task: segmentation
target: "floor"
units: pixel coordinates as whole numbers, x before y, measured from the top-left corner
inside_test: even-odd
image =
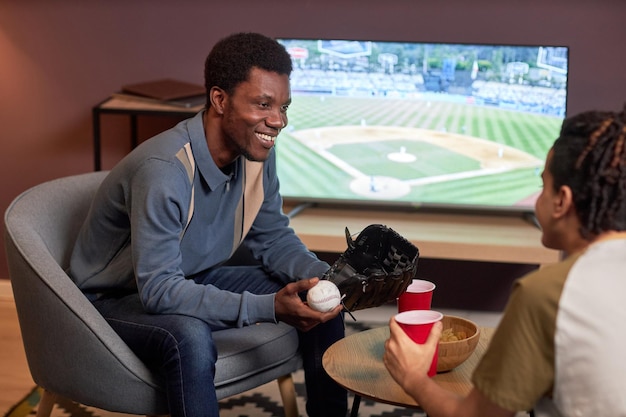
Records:
[[[0,280],[0,410],[0,415],[4,415],[8,409],[27,394],[34,385],[29,373],[25,355],[22,345],[20,332],[10,286],[8,280]],[[445,314],[460,316],[471,320],[482,326],[496,327],[500,319],[500,313],[447,309],[439,310]],[[358,311],[353,314],[358,321],[386,323],[396,311],[396,305],[389,304],[379,307]]]
[[[22,346],[21,335],[19,328],[15,306],[12,297],[10,287],[7,280],[0,280],[0,401],[0,415],[4,415],[8,409],[27,394],[34,385],[29,372],[24,351]]]

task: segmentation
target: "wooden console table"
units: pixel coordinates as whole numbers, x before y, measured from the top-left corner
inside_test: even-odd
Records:
[[[427,258],[542,265],[560,261],[560,252],[544,248],[541,243],[541,233],[539,229],[521,217],[511,216],[460,214],[443,214],[415,212],[399,212],[376,210],[342,209],[310,207],[292,217],[290,225],[309,249],[313,251],[342,253],[347,247],[344,230],[346,226],[352,234],[356,234],[369,224],[380,223],[391,227],[419,247],[421,257]],[[289,213],[291,207],[286,207],[284,212]]]
[[[125,115],[130,117],[130,132],[131,148],[136,147],[138,142],[137,135],[137,117],[141,115],[154,116],[173,116],[183,118],[191,117],[203,108],[203,105],[188,108],[179,106],[158,103],[139,99],[135,100],[124,97],[113,95],[92,108],[92,113],[94,156],[94,170],[97,171],[101,170],[101,127],[100,118],[102,114],[112,114]]]

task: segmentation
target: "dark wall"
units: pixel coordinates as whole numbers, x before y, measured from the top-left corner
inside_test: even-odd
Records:
[[[623,18],[626,14],[626,2],[615,0],[529,0],[522,1],[480,0],[417,1],[413,0],[302,0],[238,0],[226,2],[191,0],[168,1],[156,0],[111,1],[49,0],[10,1],[0,1],[0,211],[4,211],[12,199],[23,190],[45,180],[92,170],[91,107],[125,84],[163,77],[171,77],[202,83],[202,62],[210,48],[219,38],[237,31],[259,31],[271,36],[298,37],[371,38],[382,40],[405,40],[490,43],[564,44],[571,46],[569,112],[573,113],[592,108],[617,109],[626,99],[626,84],[623,77],[626,60],[623,50],[626,39]],[[129,150],[126,123],[110,116],[105,127],[103,168],[109,168]],[[146,137],[169,123],[142,127],[141,135]],[[5,259],[0,257],[0,277],[7,277]]]

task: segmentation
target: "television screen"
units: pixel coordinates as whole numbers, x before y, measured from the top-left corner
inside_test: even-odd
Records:
[[[419,208],[476,209],[530,213],[541,186],[540,176],[547,152],[557,136],[566,111],[568,68],[568,48],[564,46],[495,45],[279,38],[292,57],[294,69],[291,77],[292,103],[288,111],[289,123],[281,134],[276,147],[281,192],[286,202],[380,205]]]

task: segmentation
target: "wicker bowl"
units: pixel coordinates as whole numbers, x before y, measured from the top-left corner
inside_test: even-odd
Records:
[[[438,353],[437,372],[444,372],[449,371],[460,365],[472,355],[478,343],[480,336],[480,329],[474,322],[457,316],[444,315],[442,322],[444,331],[451,328],[453,333],[461,332],[465,332],[466,338],[457,341],[439,342]]]

